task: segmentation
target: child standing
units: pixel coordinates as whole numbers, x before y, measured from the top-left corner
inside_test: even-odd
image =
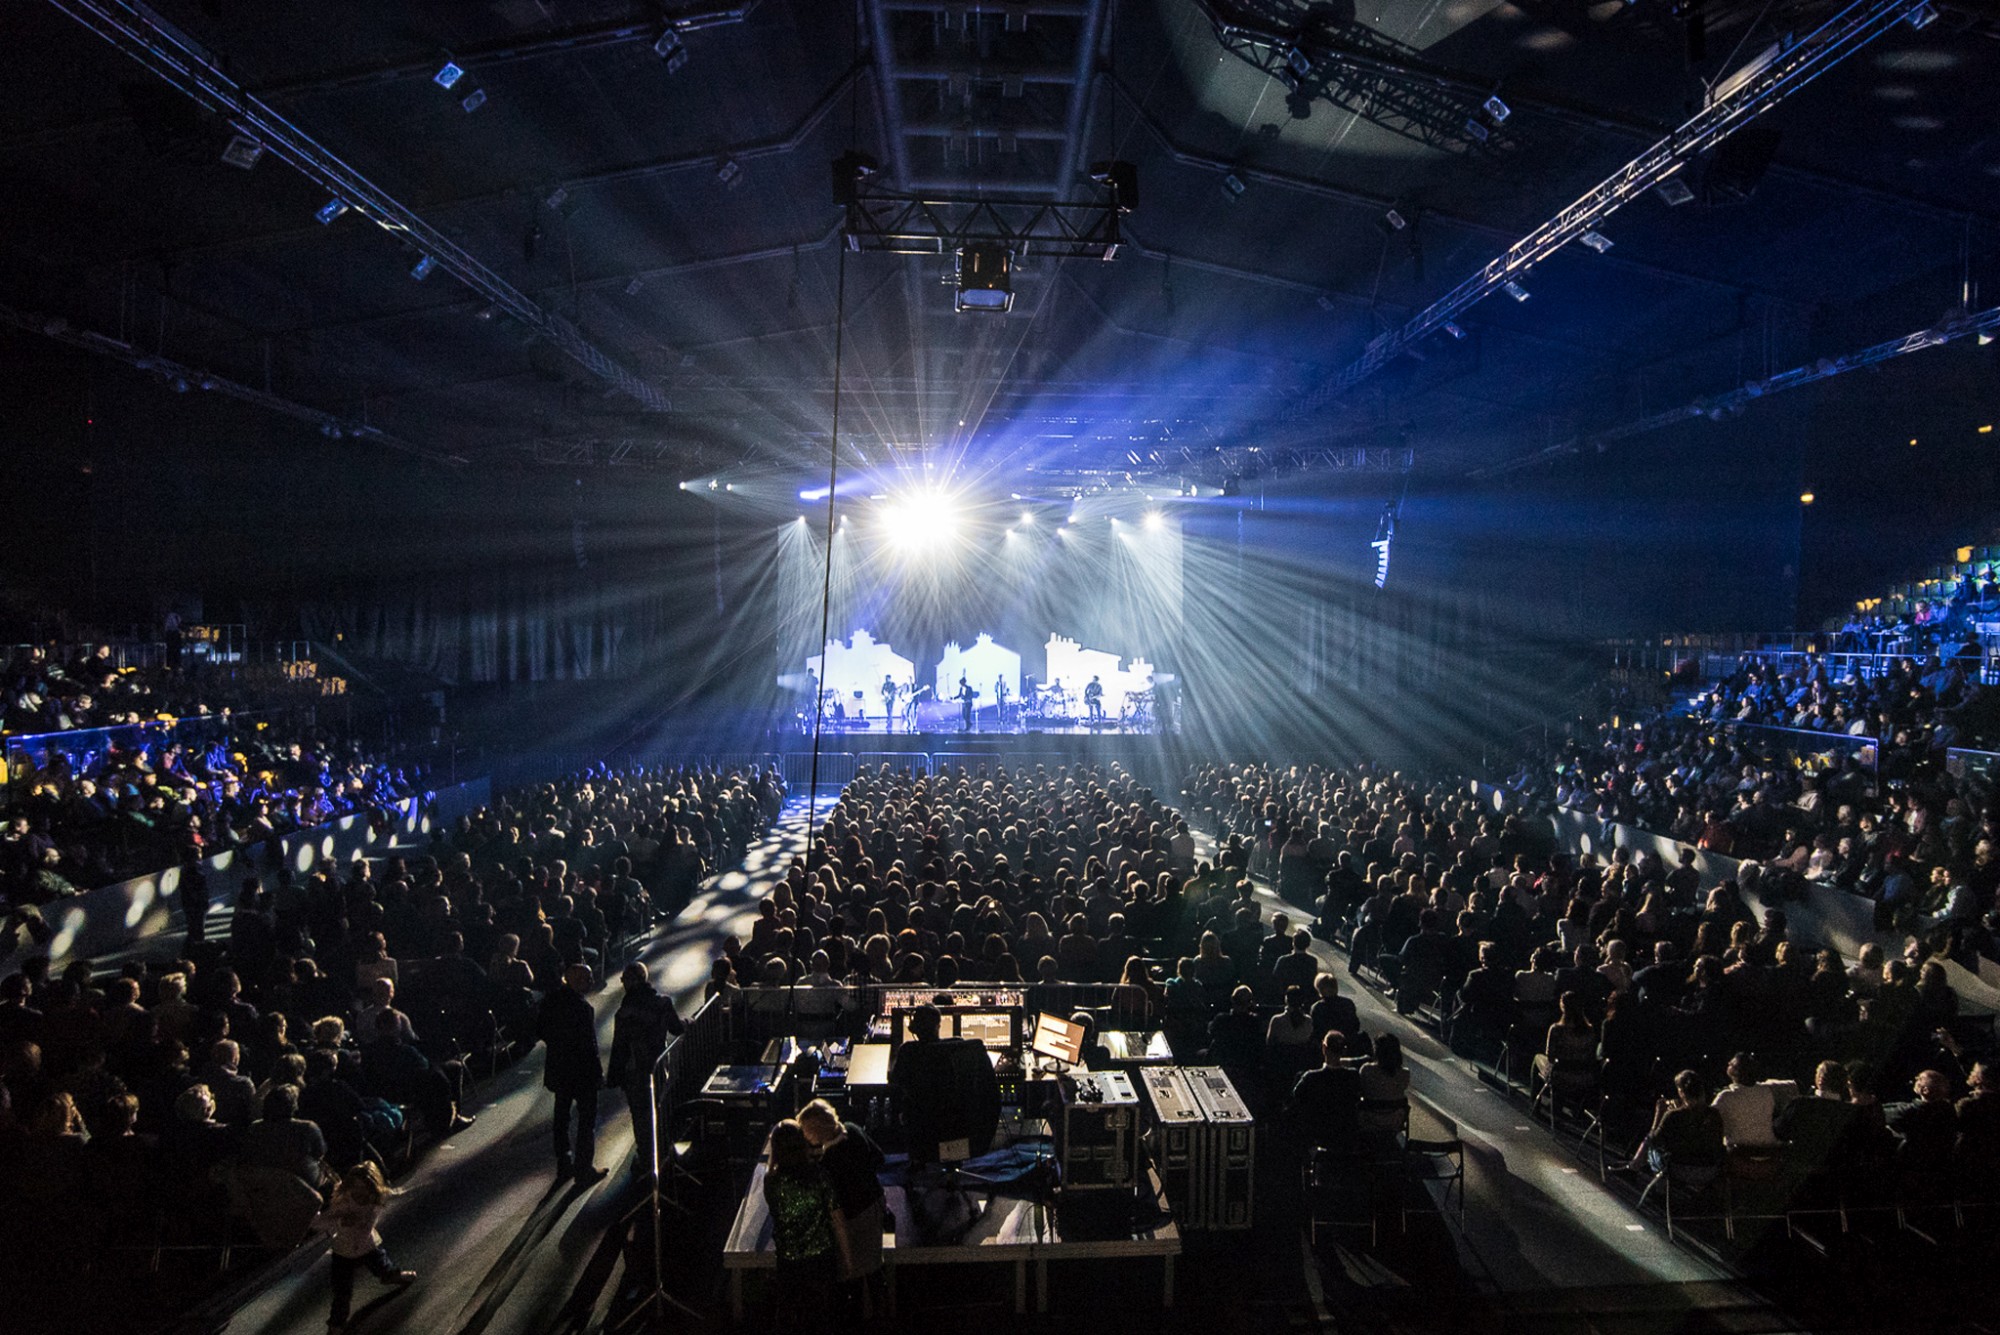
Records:
[[[349,1318],[356,1269],[364,1265],[384,1283],[403,1286],[417,1279],[416,1271],[396,1268],[383,1245],[376,1224],[388,1198],[397,1193],[387,1186],[374,1162],[364,1162],[343,1174],[326,1209],[317,1216],[313,1227],[331,1232],[332,1302],[327,1328],[332,1332],[344,1331]]]

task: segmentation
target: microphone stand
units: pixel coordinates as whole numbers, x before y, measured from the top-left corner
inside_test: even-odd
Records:
[[[700,1314],[667,1291],[664,1274],[662,1219],[662,1198],[663,1184],[659,1151],[660,1139],[659,1064],[657,1060],[648,1075],[647,1095],[653,1107],[653,1132],[646,1150],[652,1177],[647,1202],[650,1207],[652,1235],[652,1281],[650,1289],[635,1308],[613,1328],[619,1331],[630,1329],[649,1313],[663,1325],[672,1311],[694,1320],[700,1320]]]

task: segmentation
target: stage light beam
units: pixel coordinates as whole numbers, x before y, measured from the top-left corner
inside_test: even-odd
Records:
[[[958,507],[950,497],[933,491],[898,496],[888,501],[882,512],[883,527],[890,543],[903,551],[924,551],[947,545],[957,537],[959,522]]]

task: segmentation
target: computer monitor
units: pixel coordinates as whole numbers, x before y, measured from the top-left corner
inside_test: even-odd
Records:
[[[1072,1064],[1081,1063],[1084,1028],[1068,1019],[1041,1012],[1037,1017],[1031,1048],[1035,1055]]]
[[[975,1040],[990,1050],[1010,1050],[1018,1048],[1016,1021],[1017,1012],[1008,1011],[962,1012],[957,1015],[956,1037]]]
[[[990,1051],[1017,1052],[1021,1045],[1021,1014],[1020,1010],[980,1007],[940,1007],[940,1038],[974,1039]],[[909,1011],[897,1010],[890,1014],[890,1042],[898,1046],[906,1040]]]

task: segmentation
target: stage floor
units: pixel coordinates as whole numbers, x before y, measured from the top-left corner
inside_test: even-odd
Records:
[[[823,727],[823,738],[910,736],[944,740],[965,737],[1071,736],[1164,736],[1157,726],[1126,726],[1113,719],[1096,723],[1047,719],[1004,725],[988,720],[978,721],[970,728],[962,728],[953,720],[921,723],[913,728],[898,721],[893,727],[878,719],[829,721]],[[799,733],[809,739],[810,733]]]

